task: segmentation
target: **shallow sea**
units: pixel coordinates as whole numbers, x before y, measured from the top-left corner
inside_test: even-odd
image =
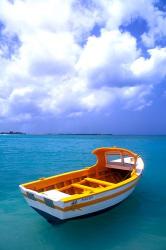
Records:
[[[33,135],[0,135],[0,250],[65,250],[69,249],[76,250],[119,250],[123,249],[128,250],[166,250],[166,136],[124,136],[96,135],[45,135],[41,136]],[[51,225],[28,206],[24,200],[19,190],[18,185],[25,182],[33,180],[40,177],[48,176],[67,171],[89,166],[95,162],[95,156],[90,153],[95,147],[110,146],[114,145],[121,147],[125,147],[135,151],[143,157],[145,164],[145,169],[141,180],[132,195],[118,206],[99,215],[86,218],[69,221],[59,225]]]

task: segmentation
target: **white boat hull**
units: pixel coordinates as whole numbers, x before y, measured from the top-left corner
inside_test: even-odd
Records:
[[[103,193],[93,196],[90,201],[92,204],[86,205],[87,201],[84,202],[78,201],[77,205],[82,203],[82,207],[78,208],[72,209],[72,204],[70,203],[65,204],[65,207],[61,206],[61,209],[57,208],[56,207],[57,203],[54,208],[51,207],[41,202],[41,197],[36,197],[37,200],[35,200],[31,199],[26,196],[25,197],[26,200],[29,205],[42,215],[50,220],[52,218],[53,219],[66,220],[71,218],[83,216],[87,215],[107,209],[112,207],[123,201],[125,199],[132,193],[135,188],[138,179],[135,181],[127,184],[114,190],[111,190]],[[67,211],[64,209],[68,207],[71,206],[71,209]],[[104,201],[100,201],[100,199],[102,200]]]

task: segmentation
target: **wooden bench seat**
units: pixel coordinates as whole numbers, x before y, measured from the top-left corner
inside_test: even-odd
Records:
[[[85,180],[91,182],[101,185],[108,186],[113,185],[113,184],[106,181],[101,180],[87,177],[86,179],[85,177]]]
[[[85,190],[93,191],[96,189],[85,185],[84,185],[77,183],[75,183],[70,186],[78,188]]]

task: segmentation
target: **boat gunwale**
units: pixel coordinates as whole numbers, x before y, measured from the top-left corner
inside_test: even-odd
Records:
[[[67,171],[69,172],[62,173],[55,175],[47,177],[42,177],[36,180],[28,182],[21,184],[19,185],[21,186],[25,188],[27,187],[25,187],[26,185],[37,184],[39,182],[41,182],[47,180],[51,180],[57,177],[59,177],[72,174],[73,173],[81,172],[87,169],[87,170],[96,166],[95,163],[94,165],[87,167],[77,170]],[[28,189],[34,191],[36,190]]]
[[[138,179],[139,179],[140,175],[133,174],[135,175],[133,176],[132,176],[126,180],[123,181],[116,184],[110,185],[111,186],[101,188],[96,190],[95,192],[91,193],[76,194],[65,198],[60,199],[59,201],[64,202],[62,203],[66,203],[71,202],[75,200],[79,200],[83,198],[89,197],[103,193],[107,192],[108,191],[115,190],[126,185],[135,181]],[[44,196],[39,193],[39,192],[23,187],[25,186],[19,185],[25,189],[23,190],[36,194],[34,193],[39,194],[44,197]]]

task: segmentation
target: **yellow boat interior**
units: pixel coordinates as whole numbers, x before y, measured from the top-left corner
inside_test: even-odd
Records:
[[[83,194],[92,194],[97,191],[102,190],[108,187],[114,187],[118,184],[136,175],[135,168],[136,170],[136,163],[138,156],[132,152],[126,149],[113,147],[114,148],[99,148],[93,151],[97,158],[97,161],[95,165],[79,170],[65,173],[46,178],[41,178],[38,180],[21,185],[28,189],[35,191],[39,193],[44,193],[48,191],[55,190],[61,192],[70,196],[73,196]]]

